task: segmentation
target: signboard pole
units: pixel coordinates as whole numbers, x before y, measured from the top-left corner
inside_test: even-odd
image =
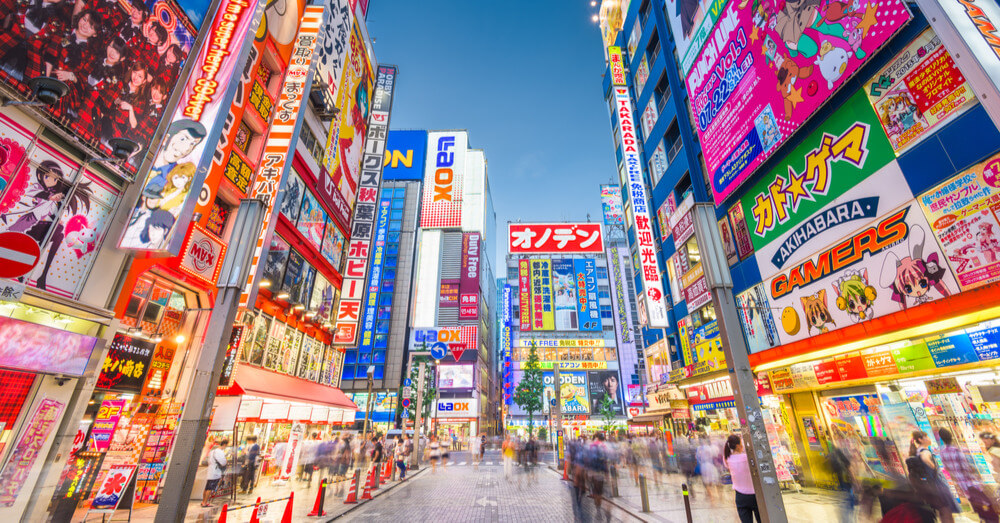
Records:
[[[423,396],[426,368],[425,362],[421,360],[419,363],[419,372],[418,376],[415,412],[414,435],[414,448],[410,456],[409,468],[412,470],[419,470],[420,438],[422,423]]]
[[[553,366],[553,387],[555,394],[555,402],[554,409],[556,430],[558,435],[562,433],[561,391],[561,382],[560,373],[561,361],[557,350],[556,352],[557,356]],[[562,469],[563,465],[561,457],[561,448],[559,448],[557,454],[557,469]]]
[[[787,522],[787,518],[754,380],[748,359],[748,350],[740,326],[732,290],[732,280],[724,247],[715,216],[715,207],[709,203],[694,203],[693,215],[695,224],[695,234],[702,253],[702,263],[716,313],[722,346],[727,362],[742,434],[742,441],[747,455],[762,521],[777,523]]]

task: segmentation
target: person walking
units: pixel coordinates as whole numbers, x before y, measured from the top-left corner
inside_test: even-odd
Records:
[[[479,457],[480,464],[484,459],[485,454],[487,445],[487,437],[485,432],[480,434]]]
[[[984,446],[987,457],[990,461],[994,472],[995,479],[1000,483],[1000,441],[998,441],[997,436],[991,432],[987,431],[980,433],[979,437]]]
[[[207,460],[209,469],[208,468],[207,480],[203,496],[202,507],[211,507],[210,499],[217,488],[222,478],[228,463],[226,455],[226,448],[229,442],[225,437],[218,442],[218,445],[210,450]]]
[[[941,523],[954,523],[953,513],[960,511],[959,510],[942,475],[938,464],[933,452],[929,448],[932,442],[926,433],[918,430],[912,432],[910,455],[906,460],[906,464],[909,475],[909,480],[919,496],[927,502],[937,513]]]
[[[735,503],[741,523],[752,523],[755,518],[757,522],[762,522],[754,490],[748,459],[739,435],[733,434],[728,437],[724,449],[724,460],[731,474],[733,488],[735,492]]]
[[[406,461],[409,454],[407,450],[408,446],[404,441],[402,434],[397,438],[397,443],[395,446],[395,463],[400,472],[399,480],[401,481],[405,480],[406,472]]]
[[[244,465],[240,488],[245,493],[252,492],[254,485],[257,467],[257,463],[260,452],[260,448],[257,442],[257,435],[246,436],[246,444],[245,465]]]
[[[431,434],[429,442],[427,446],[427,451],[429,456],[429,460],[432,466],[432,474],[436,473],[436,468],[441,455],[441,447],[436,434]]]
[[[502,453],[504,476],[507,481],[510,481],[513,468],[513,463],[515,455],[515,447],[514,443],[509,436],[506,436],[502,446]]]
[[[996,507],[997,503],[989,491],[982,484],[979,474],[966,453],[953,444],[955,439],[949,430],[945,428],[940,428],[938,434],[943,446],[940,450],[940,456],[944,467],[962,494],[969,502],[973,509],[984,523],[997,523],[1000,519]]]

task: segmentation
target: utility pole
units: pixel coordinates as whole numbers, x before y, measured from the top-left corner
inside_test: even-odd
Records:
[[[419,371],[418,376],[415,412],[414,435],[414,449],[410,457],[409,468],[413,470],[418,470],[419,466],[420,442],[420,435],[422,427],[423,393],[425,377],[425,362],[421,360],[419,363]],[[412,359],[413,353],[410,354]]]
[[[732,279],[717,223],[714,205],[701,201],[694,204],[692,211],[696,238],[702,254],[701,262],[716,312],[722,346],[729,368],[729,374],[741,427],[743,444],[747,454],[755,492],[762,521],[773,523],[788,522],[782,498],[753,375],[748,360],[748,350],[739,323],[739,317],[732,291]]]
[[[553,407],[555,410],[556,438],[556,452],[557,468],[562,468],[562,462],[559,457],[562,453],[560,447],[561,443],[560,436],[562,432],[561,393],[560,369],[561,361],[557,348],[556,353],[556,359],[553,363],[554,392],[555,404]]]

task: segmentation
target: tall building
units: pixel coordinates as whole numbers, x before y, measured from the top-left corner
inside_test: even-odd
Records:
[[[741,324],[743,339],[729,340],[735,351],[746,345],[775,463],[774,480],[824,486],[837,484],[822,465],[829,444],[857,449],[858,455],[878,456],[859,475],[873,480],[900,470],[910,430],[947,427],[978,456],[979,445],[969,419],[995,416],[988,403],[976,408],[962,398],[988,398],[993,386],[982,371],[996,369],[997,281],[986,275],[997,262],[994,236],[1000,224],[991,210],[1000,144],[991,94],[996,88],[979,73],[997,59],[983,52],[983,25],[974,25],[964,8],[941,7],[937,2],[861,2],[842,12],[829,11],[793,33],[778,30],[813,7],[787,5],[779,11],[767,3],[743,10],[737,1],[711,9],[671,0],[603,3],[602,33],[609,59],[604,82],[618,157],[622,160],[626,221],[633,252],[643,243],[633,210],[637,204],[655,211],[657,259],[670,297],[665,342],[655,341],[645,354],[651,380],[647,418],[662,430],[728,433],[740,426],[737,414],[709,285],[722,285],[732,314],[720,319]],[[721,267],[722,281],[708,282],[707,274]],[[928,376],[944,373],[947,389]],[[647,342],[659,336],[646,328]],[[931,69],[936,81],[923,84]],[[865,424],[881,429],[854,431]],[[942,10],[924,14],[922,6]],[[714,72],[726,69],[724,82]]]

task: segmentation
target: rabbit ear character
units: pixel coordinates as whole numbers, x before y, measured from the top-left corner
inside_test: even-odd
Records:
[[[912,254],[912,258],[915,260],[923,260],[923,254],[926,238],[926,232],[918,225],[910,227],[909,241],[908,239],[909,250]]]
[[[897,270],[900,265],[900,258],[893,252],[888,252],[883,260],[879,283],[883,288],[894,289]]]

